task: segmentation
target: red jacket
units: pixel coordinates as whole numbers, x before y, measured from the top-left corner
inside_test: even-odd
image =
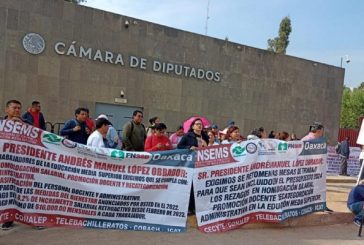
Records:
[[[172,149],[172,145],[170,141],[167,136],[163,135],[159,136],[159,137],[155,135],[150,135],[152,136],[148,136],[145,142],[144,150],[147,151],[161,151],[170,150]],[[159,148],[156,146],[160,143],[161,143],[161,147]]]

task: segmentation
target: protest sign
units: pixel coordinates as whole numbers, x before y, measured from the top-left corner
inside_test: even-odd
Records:
[[[339,154],[336,153],[335,148],[334,146],[328,146],[327,149],[327,173],[331,175],[337,175],[340,173],[340,169],[341,161]],[[349,156],[347,170],[347,174],[351,176],[356,176],[358,175],[360,170],[360,166],[359,157],[361,150],[359,147],[350,147],[350,154]]]
[[[194,154],[187,150],[179,150],[152,153],[142,152],[129,152],[111,149],[90,147],[72,142],[59,136],[20,122],[1,120],[0,125],[0,223],[15,221],[37,226],[59,226],[103,228],[113,229],[178,232],[186,230],[187,210],[193,172]]]
[[[296,217],[324,209],[326,205],[326,143],[322,140],[318,140],[305,142],[299,141],[286,142],[272,139],[246,141],[229,145],[221,145],[199,150],[196,157],[194,180],[194,191],[196,203],[196,213],[199,230],[206,232],[221,232],[238,228],[248,223],[261,222],[279,223],[290,217]]]

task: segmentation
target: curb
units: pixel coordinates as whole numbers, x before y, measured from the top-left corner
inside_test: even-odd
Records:
[[[318,212],[312,213],[307,215],[288,219],[284,222],[275,224],[271,223],[259,223],[247,224],[240,229],[252,229],[273,228],[286,228],[299,227],[316,226],[320,226],[342,224],[349,223],[353,222],[354,216],[353,214],[346,212],[335,212],[331,213],[325,212]],[[197,223],[196,216],[189,216],[187,222],[187,228],[193,228],[197,229]]]

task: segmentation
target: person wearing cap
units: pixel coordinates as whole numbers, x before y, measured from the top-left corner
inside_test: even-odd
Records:
[[[108,131],[108,130],[110,123],[107,119],[103,118],[100,118],[96,120],[96,130],[91,134],[87,140],[87,146],[99,147],[105,147],[104,140]]]
[[[300,140],[304,141],[308,141],[316,139],[322,138],[324,134],[324,127],[321,123],[317,122],[315,122],[310,126],[309,131],[309,133]],[[333,210],[327,207],[326,207],[324,211],[331,212],[333,212]]]
[[[317,122],[314,122],[310,127],[309,133],[300,140],[305,141],[307,141],[317,139],[323,137],[324,131],[324,127],[321,123]]]
[[[218,125],[214,124],[211,126],[211,131],[214,135],[215,138],[214,141],[215,142],[219,144],[220,143],[219,140],[219,130]]]

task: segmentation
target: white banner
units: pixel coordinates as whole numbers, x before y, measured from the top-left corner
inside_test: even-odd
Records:
[[[118,150],[102,148],[93,148],[72,142],[56,135],[19,122],[1,120],[0,125],[0,223],[15,221],[37,226],[62,226],[136,230],[179,232],[186,230],[187,210],[193,172],[194,153],[184,150],[151,153],[143,152],[127,152]]]
[[[331,175],[338,175],[340,172],[340,167],[341,161],[340,156],[336,153],[335,148],[334,146],[328,146],[327,149],[327,173]],[[347,174],[351,176],[356,176],[358,175],[360,170],[360,166],[359,157],[361,150],[359,147],[350,147],[350,154],[349,156],[347,170]]]
[[[194,180],[194,189],[196,204],[196,214],[199,229],[204,232],[221,232],[238,228],[248,223],[261,222],[267,222],[278,223],[288,218],[299,216],[325,209],[326,205],[326,143],[322,140],[318,140],[306,142],[298,141],[287,142],[271,139],[246,141],[239,144],[221,145],[199,150],[196,157]]]

